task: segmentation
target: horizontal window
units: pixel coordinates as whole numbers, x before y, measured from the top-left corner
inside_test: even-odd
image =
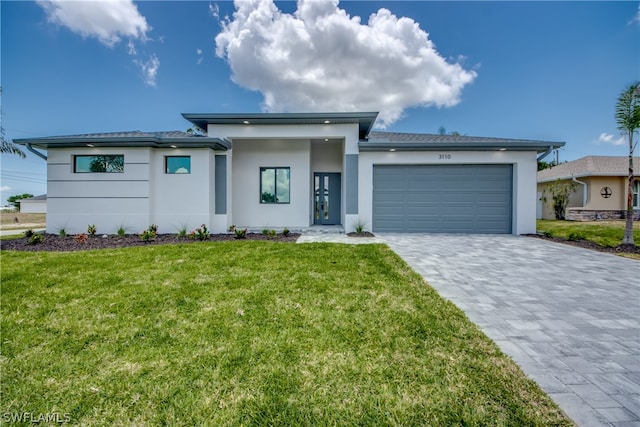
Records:
[[[260,203],[268,204],[275,203],[290,203],[290,167],[260,167]]]
[[[74,158],[74,173],[124,173],[124,155],[76,155]]]
[[[165,174],[191,174],[191,167],[190,156],[165,156]]]

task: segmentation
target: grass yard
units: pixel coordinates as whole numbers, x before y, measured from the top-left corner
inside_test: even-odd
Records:
[[[608,247],[612,247],[620,245],[624,236],[625,224],[625,220],[609,221],[591,221],[587,222],[552,220],[537,220],[537,227],[538,232],[548,233],[552,236],[566,239],[575,238],[582,238],[593,242],[601,246]],[[640,222],[635,221],[633,227],[634,240],[636,245],[640,244]]]
[[[59,414],[77,425],[327,425],[338,426],[367,425],[425,426],[474,425],[502,426],[527,425],[573,425],[552,401],[455,306],[444,300],[385,245],[296,244],[267,242],[218,242],[68,253],[2,251],[1,414]]]
[[[35,228],[44,228],[46,225],[46,214],[38,214],[2,211],[0,214],[0,230],[24,229]]]

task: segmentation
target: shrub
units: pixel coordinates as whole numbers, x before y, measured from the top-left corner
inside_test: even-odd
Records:
[[[139,236],[144,242],[148,242],[154,240],[156,240],[155,239],[157,235],[158,226],[154,224],[151,224],[148,228],[141,233],[140,232]]]
[[[125,237],[127,234],[127,229],[125,226],[121,225],[120,225],[117,227],[116,234],[121,237]]]
[[[265,228],[262,229],[262,234],[264,235],[268,235],[270,231],[269,229],[265,227]]]
[[[267,236],[270,238],[274,238],[278,235],[277,234],[276,230],[272,229],[267,231]]]
[[[30,236],[29,241],[28,243],[31,245],[35,245],[44,242],[45,239],[43,235],[34,233]]]
[[[288,236],[290,234],[290,230],[289,229],[285,227],[282,232],[283,237],[284,236]]]
[[[60,237],[64,238],[68,236],[68,234],[65,228],[63,227],[58,230],[58,233]]]
[[[24,237],[30,238],[35,234],[33,230],[31,229],[29,229],[24,232]]]
[[[358,218],[355,223],[354,228],[355,233],[360,234],[364,233],[366,230],[366,223],[359,218]]]
[[[246,227],[245,229],[236,229],[238,228],[234,229],[236,239],[245,239],[246,237],[247,231]]]
[[[232,224],[232,225],[229,226],[228,231],[230,232],[234,232],[236,230],[236,226]]]
[[[210,234],[208,229],[205,224],[202,224],[201,227],[197,228],[189,234],[192,239],[203,241],[206,240],[210,238]]]
[[[97,231],[95,224],[90,224],[92,225],[88,225],[87,232],[88,235],[91,236],[95,236]]]
[[[74,236],[74,240],[76,243],[83,244],[87,243],[88,239],[88,238],[87,234],[82,233]]]
[[[186,225],[181,225],[177,230],[177,236],[181,238],[183,238],[187,237],[188,234],[187,227]]]

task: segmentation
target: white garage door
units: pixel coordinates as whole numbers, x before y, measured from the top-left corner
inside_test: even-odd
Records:
[[[375,165],[373,169],[373,232],[428,232],[451,233],[484,233],[507,234],[512,231],[512,165]]]

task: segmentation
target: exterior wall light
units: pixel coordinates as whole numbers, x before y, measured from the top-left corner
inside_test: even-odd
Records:
[[[89,147],[93,148],[95,146],[92,144],[86,144],[88,148]]]
[[[397,151],[396,150],[395,148],[392,148],[388,151],[393,152]]]
[[[247,120],[245,120],[244,119],[243,124],[248,125],[251,123]]]

